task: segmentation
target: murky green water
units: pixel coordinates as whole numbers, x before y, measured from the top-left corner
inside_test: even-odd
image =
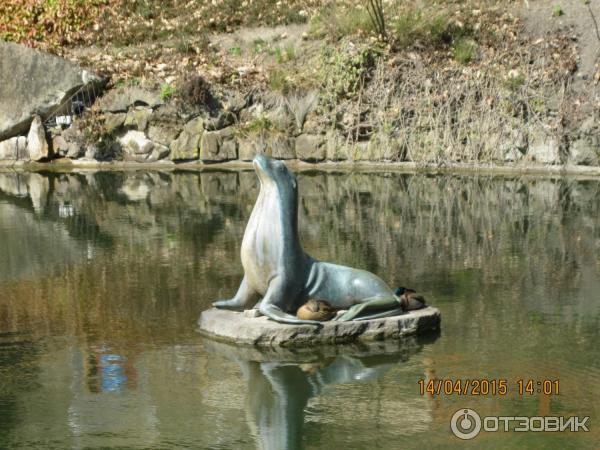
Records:
[[[206,448],[217,449],[306,447],[311,449],[422,448],[598,448],[600,437],[600,181],[560,179],[349,173],[304,173],[299,175],[301,236],[306,250],[317,258],[372,270],[391,284],[417,287],[443,314],[441,335],[365,347],[312,348],[300,353],[261,353],[207,341],[194,332],[198,315],[214,299],[233,295],[243,274],[238,249],[258,188],[253,171],[241,172],[111,172],[79,174],[0,173],[0,448]],[[590,416],[589,433],[483,433],[472,441],[461,441],[451,434],[449,422],[455,410],[469,407],[484,416]],[[506,396],[420,395],[419,380],[440,379],[507,379]],[[517,379],[560,380],[560,395],[518,395]]]

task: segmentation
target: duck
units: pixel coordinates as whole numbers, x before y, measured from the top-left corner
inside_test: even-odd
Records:
[[[399,302],[403,310],[406,311],[414,310],[423,308],[427,306],[425,298],[421,295],[416,293],[417,292],[413,289],[403,287],[399,287],[394,292],[395,296],[399,298]]]
[[[298,318],[304,320],[327,321],[333,318],[336,314],[337,310],[331,306],[328,302],[321,300],[310,299],[298,309],[296,314]]]

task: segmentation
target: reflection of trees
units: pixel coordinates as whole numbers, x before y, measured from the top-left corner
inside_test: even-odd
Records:
[[[571,297],[567,307],[576,315],[598,312],[598,305],[586,301],[583,292],[592,292],[598,279],[600,226],[600,185],[597,181],[479,176],[441,176],[351,172],[338,174],[307,172],[299,175],[301,236],[306,250],[316,257],[373,270],[393,285],[415,285],[430,295],[469,299],[461,304],[457,314],[481,315],[489,305],[476,298],[492,284],[502,293],[502,304],[547,313],[565,292]],[[1,200],[13,204],[47,228],[50,243],[58,230],[65,230],[74,239],[73,252],[81,255],[78,263],[61,264],[64,251],[54,251],[54,262],[41,267],[61,268],[61,276],[47,279],[48,273],[40,273],[38,280],[12,285],[10,292],[22,321],[33,314],[43,321],[81,329],[84,314],[87,322],[122,328],[151,326],[160,329],[166,316],[174,324],[190,323],[212,299],[232,294],[242,274],[239,253],[243,232],[258,190],[254,172],[100,172],[96,174],[0,174]],[[65,300],[40,307],[49,296],[60,296]],[[44,239],[29,241],[29,246],[43,245]],[[432,286],[443,287],[443,292],[427,291]],[[10,254],[20,253],[13,245]],[[0,239],[11,240],[6,232]]]
[[[38,378],[39,369],[36,361],[39,356],[39,348],[26,334],[15,332],[2,332],[0,327],[0,448],[10,448],[10,432],[20,420],[19,413],[18,397],[20,393],[33,390],[38,387]]]
[[[461,282],[461,272],[478,283],[472,289],[496,282],[499,274],[514,288],[518,287],[527,293],[531,286],[542,286],[544,295],[573,288],[581,281],[582,271],[589,268],[597,273],[598,255],[600,185],[596,182],[463,176],[381,175],[355,173],[348,176],[313,174],[306,176],[301,184],[302,195],[301,222],[305,246],[320,257],[366,267],[379,273],[393,285],[427,282],[433,277],[439,279],[446,277],[451,290]],[[336,211],[336,214],[324,214],[323,211]]]
[[[373,270],[393,285],[414,285],[427,291],[430,286],[443,285],[444,295],[470,299],[493,284],[504,292],[503,302],[514,308],[527,307],[543,312],[558,294],[594,288],[600,264],[597,245],[600,238],[599,182],[561,179],[509,178],[486,176],[441,176],[351,172],[342,174],[300,173],[300,233],[307,251],[319,258]],[[82,319],[66,325],[75,313],[87,316],[86,322],[112,324],[146,316],[156,328],[163,319],[190,322],[213,299],[231,294],[242,273],[239,252],[244,229],[257,193],[257,181],[253,172],[134,172],[100,172],[95,174],[33,173],[0,174],[0,195],[3,201],[13,204],[43,224],[55,223],[73,239],[72,253],[81,255],[75,264],[62,261],[63,251],[54,251],[54,263],[42,266],[60,269],[61,276],[49,282],[41,272],[31,283],[11,285],[12,307],[22,311],[21,320],[43,309],[46,315],[38,320],[59,320],[63,327],[82,326]],[[461,303],[460,314],[482,314],[484,303],[473,301]],[[48,226],[48,238],[38,237],[28,245],[39,246],[56,241],[56,227]],[[568,307],[579,315],[598,307],[576,299]],[[49,295],[65,298],[61,303],[39,308]],[[0,243],[6,246],[11,237],[3,232]],[[19,255],[19,249],[11,242],[11,255]]]
[[[429,271],[432,263],[450,270],[465,267],[477,267],[494,273],[498,267],[489,261],[501,263],[526,247],[528,254],[554,264],[557,254],[564,259],[578,238],[585,238],[592,242],[600,235],[598,212],[599,184],[561,180],[516,179],[464,176],[382,175],[354,173],[346,176],[319,174],[307,175],[300,184],[302,193],[301,220],[307,247],[318,247],[320,253],[330,257],[337,255],[338,259],[351,257],[354,246],[361,246],[360,258],[372,248],[377,256],[377,264],[395,275],[404,270],[413,276]],[[352,243],[340,242],[339,234],[352,238]],[[320,220],[313,219],[319,215],[327,216]],[[340,255],[340,249],[349,254]],[[337,213],[324,215],[324,211]]]
[[[438,176],[355,172],[331,174],[308,172],[300,174],[300,234],[307,251],[318,258],[373,270],[391,284],[418,287],[444,312],[443,336],[428,356],[440,377],[504,376],[514,380],[526,376],[541,378],[560,376],[569,394],[560,398],[562,407],[576,411],[579,405],[600,392],[592,389],[600,372],[600,308],[597,293],[600,288],[600,185],[598,181],[458,175]],[[0,173],[0,330],[31,330],[32,336],[73,335],[81,338],[78,345],[92,354],[96,344],[104,344],[133,361],[139,360],[138,344],[175,343],[193,335],[197,316],[213,299],[233,295],[242,274],[239,252],[245,226],[259,189],[254,172],[134,172],[64,173]],[[324,442],[348,429],[310,424]],[[3,398],[5,424],[16,417],[10,398]],[[457,404],[442,402],[440,417],[446,417]],[[393,396],[387,385],[380,385],[382,400]],[[334,413],[352,415],[341,402]],[[39,357],[34,351],[26,367],[34,367]],[[21,369],[1,364],[12,374]]]

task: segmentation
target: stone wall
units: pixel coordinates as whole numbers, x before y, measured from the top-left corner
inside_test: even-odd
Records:
[[[335,121],[315,109],[318,97],[314,91],[295,107],[283,97],[271,93],[255,94],[245,97],[235,92],[223,94],[209,105],[193,106],[161,96],[158,89],[146,89],[139,86],[116,86],[83,111],[71,111],[59,121],[56,111],[72,101],[71,94],[87,84],[102,86],[102,80],[67,61],[15,45],[0,42],[0,51],[2,79],[13,80],[0,87],[0,162],[32,161],[43,162],[55,159],[90,161],[115,161],[149,163],[161,161],[215,163],[230,161],[250,161],[258,151],[280,159],[294,159],[314,163],[326,161],[410,161],[418,163],[471,162],[503,164],[528,163],[600,166],[600,118],[590,116],[568,134],[568,138],[559,137],[542,124],[515,122],[511,133],[490,134],[486,139],[498,150],[488,156],[474,156],[475,161],[461,161],[460,152],[436,147],[436,138],[426,138],[433,130],[395,129],[392,134],[375,128],[358,140],[332,125]],[[411,149],[402,136],[419,136],[419,132],[424,138],[414,140]],[[15,77],[8,73],[17,73],[22,81],[14,85]]]

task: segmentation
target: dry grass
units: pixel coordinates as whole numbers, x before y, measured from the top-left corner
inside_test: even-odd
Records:
[[[294,118],[296,123],[297,130],[302,131],[306,117],[316,106],[318,102],[318,93],[315,91],[311,91],[306,93],[300,92],[294,92],[285,97],[285,101],[287,108]]]
[[[350,158],[361,159],[361,152],[369,152],[369,159],[394,160],[409,160],[417,162],[443,164],[447,162],[504,162],[508,151],[517,155],[524,152],[534,136],[545,136],[559,143],[567,142],[572,129],[569,125],[576,122],[582,116],[578,111],[576,94],[571,88],[572,72],[568,61],[572,58],[571,47],[560,39],[535,46],[522,46],[517,53],[513,44],[495,48],[490,55],[483,55],[479,65],[466,68],[459,63],[443,64],[423,61],[419,58],[398,56],[390,60],[379,58],[366,83],[353,98],[339,104],[337,111],[344,111],[345,120],[336,122],[333,126],[342,132],[345,140],[346,153]],[[359,142],[371,138],[372,142],[368,147],[355,145]],[[506,53],[505,66],[494,64],[500,58]]]

